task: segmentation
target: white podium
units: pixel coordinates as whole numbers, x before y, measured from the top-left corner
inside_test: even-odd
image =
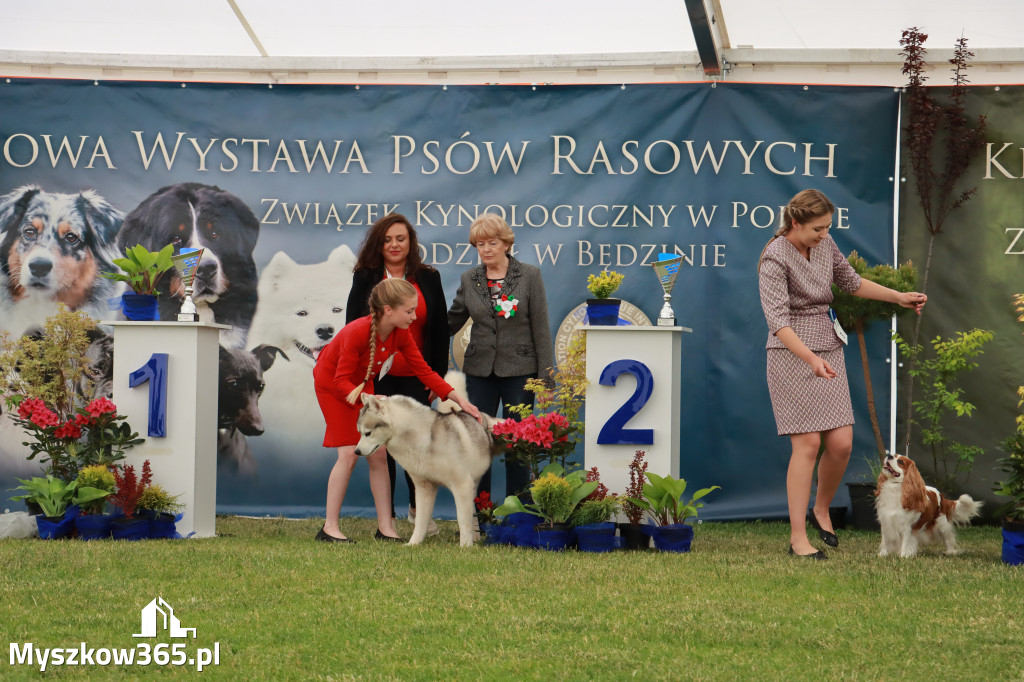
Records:
[[[115,321],[101,323],[114,327],[113,401],[132,427],[146,442],[127,450],[124,463],[133,465],[137,475],[141,475],[142,464],[148,459],[153,473],[153,482],[158,483],[185,505],[183,517],[176,527],[181,536],[211,537],[215,535],[219,346],[219,333],[229,326],[199,322],[140,322]],[[164,389],[160,387],[159,367],[163,363],[166,371]],[[161,420],[165,436],[151,435],[151,429],[161,430]],[[165,392],[162,404],[160,394]]]
[[[582,330],[586,333],[586,375],[588,382],[585,401],[585,468],[598,467],[601,480],[611,492],[624,493],[629,483],[629,466],[637,450],[644,450],[649,472],[679,477],[679,464],[681,372],[681,334],[693,331],[686,327],[631,326],[583,326]]]

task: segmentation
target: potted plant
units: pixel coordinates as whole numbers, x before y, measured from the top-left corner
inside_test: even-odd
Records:
[[[851,504],[851,516],[853,529],[878,531],[880,527],[875,508],[875,492],[878,478],[881,472],[882,462],[873,457],[862,457],[867,464],[868,470],[847,483]]]
[[[575,450],[575,441],[570,439],[577,427],[559,412],[549,412],[538,415],[531,412],[520,420],[510,418],[497,423],[492,428],[492,434],[506,443],[507,448],[506,457],[523,464],[531,471],[531,480],[536,480],[541,473],[540,466],[546,461],[557,464],[564,470],[565,466],[572,463],[566,461]]]
[[[107,491],[80,485],[77,479],[69,482],[48,474],[45,478],[17,479],[22,485],[14,489],[27,491],[25,495],[15,496],[10,499],[32,501],[42,508],[42,516],[37,518],[39,537],[45,539],[56,539],[69,535],[74,523],[75,506],[108,496]]]
[[[127,319],[137,321],[147,321],[156,320],[158,316],[157,287],[164,274],[173,268],[172,256],[174,251],[174,246],[169,244],[157,252],[150,251],[140,244],[126,249],[124,258],[113,259],[113,263],[119,267],[122,272],[105,272],[99,273],[108,279],[123,282],[131,289],[131,293],[127,292],[122,295],[122,308]]]
[[[137,476],[133,465],[125,465],[114,470],[116,485],[115,491],[109,498],[110,502],[122,512],[123,516],[113,520],[111,526],[113,539],[138,540],[147,538],[149,530],[149,519],[137,515],[138,502],[153,480],[149,460],[144,460],[141,479]]]
[[[598,486],[597,482],[585,480],[585,472],[578,470],[568,473],[557,463],[551,463],[542,471],[540,476],[531,484],[530,490],[533,502],[525,505],[518,497],[513,495],[507,496],[501,507],[504,514],[517,513],[528,513],[541,518],[541,523],[537,526],[538,546],[548,549],[563,549],[569,544],[570,538],[568,520],[581,501],[592,493]]]
[[[475,514],[483,540],[488,544],[497,544],[503,541],[501,538],[503,529],[498,518],[494,514],[494,506],[488,491],[481,491],[474,500]]]
[[[960,485],[958,478],[964,472],[964,483],[969,479],[975,458],[984,452],[981,447],[963,444],[950,437],[948,419],[971,416],[975,405],[963,399],[963,388],[958,385],[959,374],[979,366],[971,360],[984,352],[984,345],[993,339],[993,332],[979,329],[958,333],[947,339],[937,336],[930,342],[932,357],[923,358],[923,345],[909,343],[896,332],[893,337],[901,354],[911,362],[912,368],[908,370],[912,383],[917,383],[921,397],[912,403],[921,429],[923,443],[929,447],[932,457],[932,482],[945,496],[955,498],[954,492]]]
[[[171,495],[159,484],[154,483],[145,488],[139,498],[136,506],[140,515],[149,518],[149,538],[158,539],[170,539],[176,536],[175,524],[184,509],[184,505],[177,501],[180,495]]]
[[[580,551],[607,552],[615,548],[615,523],[610,520],[619,510],[620,504],[618,496],[609,493],[608,488],[601,483],[598,468],[594,467],[586,473],[586,482],[597,482],[597,486],[593,492],[583,500],[569,518],[569,522],[573,529]]]
[[[1009,498],[1007,503],[998,510],[1002,518],[1002,531],[1003,537],[1002,558],[1005,563],[1013,565],[1024,564],[1024,425],[1017,433],[1006,441],[1005,445],[1009,452],[1008,456],[997,460],[1000,470],[1008,475],[1005,479],[996,483],[993,489],[997,495]],[[1024,400],[1024,387],[1020,387],[1019,392]]]
[[[640,499],[643,495],[643,487],[648,464],[645,460],[645,451],[637,450],[629,466],[629,484],[626,489],[624,497],[621,501],[622,513],[628,521],[617,524],[623,548],[630,550],[646,549],[650,547],[650,536],[645,532],[641,524],[644,514],[644,508],[632,502],[633,499]]]
[[[590,325],[616,326],[618,323],[621,300],[616,298],[610,298],[625,278],[623,274],[605,269],[599,275],[589,274],[587,288],[593,298],[587,299],[587,319]]]
[[[62,419],[56,410],[51,410],[42,400],[21,395],[7,397],[7,406],[15,411],[9,416],[31,439],[21,443],[29,449],[27,459],[32,460],[38,455],[47,472],[65,480],[71,480],[77,476],[81,467],[99,464],[106,466],[123,459],[125,450],[143,442],[125,420],[126,416],[118,414],[116,405],[105,397],[94,399],[84,409],[78,408],[72,417]]]
[[[689,552],[693,535],[693,527],[685,523],[688,519],[697,517],[699,508],[703,507],[703,503],[697,501],[720,487],[716,485],[699,490],[687,501],[683,500],[687,482],[683,479],[676,479],[669,475],[664,477],[647,471],[648,483],[643,484],[643,498],[632,498],[631,502],[645,510],[656,525],[650,528],[655,547],[663,551]]]
[[[77,480],[79,485],[104,491],[106,495],[92,500],[79,503],[80,514],[75,517],[74,522],[79,538],[83,540],[106,538],[110,536],[110,529],[111,515],[105,513],[106,497],[115,491],[116,482],[113,474],[107,466],[102,464],[97,464],[84,467],[79,470]]]

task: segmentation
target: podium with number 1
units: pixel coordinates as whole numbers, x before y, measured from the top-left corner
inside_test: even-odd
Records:
[[[146,442],[127,450],[124,463],[133,465],[139,477],[145,459],[150,461],[154,483],[159,483],[170,495],[179,495],[178,501],[184,505],[183,519],[176,526],[182,536],[210,537],[215,535],[219,350],[219,332],[229,326],[199,322],[137,322],[115,321],[102,323],[114,327],[113,401],[132,427]]]

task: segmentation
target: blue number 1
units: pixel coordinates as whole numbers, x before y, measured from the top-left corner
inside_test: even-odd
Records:
[[[623,359],[612,362],[605,367],[598,380],[601,385],[614,386],[617,378],[622,374],[632,374],[637,380],[636,389],[627,401],[611,416],[600,430],[597,440],[597,444],[622,445],[650,445],[654,443],[653,429],[625,429],[626,423],[642,409],[652,394],[654,381],[652,373],[644,363],[636,360]]]
[[[134,387],[149,382],[148,437],[166,437],[167,405],[167,385],[168,353],[153,353],[146,364],[131,373],[129,377],[129,387]]]

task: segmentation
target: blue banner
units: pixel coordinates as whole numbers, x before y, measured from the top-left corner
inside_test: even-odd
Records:
[[[893,194],[898,95],[892,88],[731,84],[555,86],[290,86],[13,80],[0,86],[0,187],[5,255],[21,249],[11,217],[19,200],[68,202],[106,208],[110,227],[92,247],[100,251],[118,230],[132,230],[131,239],[167,243],[177,226],[165,204],[184,183],[197,183],[219,209],[203,230],[225,273],[206,301],[203,319],[234,325],[221,342],[235,354],[280,347],[263,374],[266,389],[259,400],[263,434],[223,439],[217,505],[224,511],[323,513],[324,490],[336,452],[320,447],[324,425],[313,394],[309,351],[342,326],[354,257],[369,225],[392,210],[406,215],[417,229],[425,260],[439,269],[450,304],[462,272],[478,263],[467,237],[470,223],[482,211],[501,213],[516,233],[515,256],[543,268],[555,345],[578,320],[572,313],[587,297],[586,276],[607,267],[627,275],[617,294],[654,320],[663,296],[651,263],[661,251],[686,255],[672,298],[678,323],[693,330],[683,341],[681,474],[696,486],[722,485],[707,509],[709,518],[783,516],[789,441],[776,435],[765,379],[766,328],[757,293],[757,256],[779,223],[781,206],[803,187],[823,189],[837,206],[832,234],[845,254],[854,248],[871,263],[892,262]],[[110,289],[80,268],[74,297],[52,282],[33,287],[18,260],[4,256],[1,327],[17,334],[46,318],[55,300],[66,300],[101,320],[114,314],[105,308]],[[857,419],[854,456],[873,453],[859,358],[852,349],[847,359]],[[870,331],[869,350],[881,421],[887,423],[889,383],[885,329]],[[24,459],[20,431],[0,425],[0,481],[38,470]],[[372,509],[364,469],[356,469],[343,514]],[[440,498],[440,512],[451,514],[450,498]],[[68,254],[52,253],[55,272]],[[399,483],[396,506],[405,504],[404,484]]]

